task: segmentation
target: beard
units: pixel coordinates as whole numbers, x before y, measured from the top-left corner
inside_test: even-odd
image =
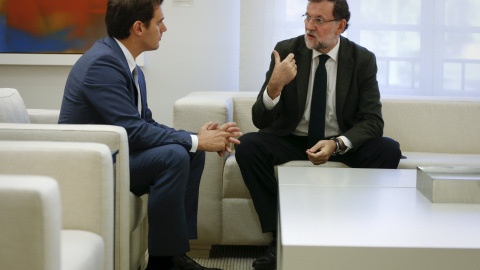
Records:
[[[304,37],[307,48],[321,52],[336,45],[337,39],[337,38],[334,33],[331,33],[326,37],[322,40],[318,37],[318,35],[315,31],[307,30],[306,31]],[[313,40],[308,39],[307,35],[310,35],[315,37],[315,39]]]

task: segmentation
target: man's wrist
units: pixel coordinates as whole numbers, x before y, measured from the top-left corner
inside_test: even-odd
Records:
[[[280,95],[281,91],[279,91],[277,87],[268,85],[266,91],[268,96],[273,100],[274,100]]]
[[[192,141],[192,146],[189,152],[195,153],[197,150],[199,144],[199,140],[197,135],[191,134],[190,134]]]
[[[342,149],[342,145],[340,141],[335,137],[331,138],[335,143],[336,147],[335,151],[332,154],[332,156],[335,156],[341,153]]]

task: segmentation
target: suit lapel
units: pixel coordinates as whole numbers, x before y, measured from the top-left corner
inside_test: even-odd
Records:
[[[351,53],[350,49],[347,44],[344,37],[340,36],[340,42],[339,55],[337,71],[336,94],[336,110],[338,122],[341,126],[339,127],[343,129],[343,122],[342,113],[348,91],[350,84],[352,75],[354,68],[354,60]]]
[[[303,42],[300,42],[300,46],[298,48],[298,54],[295,58],[297,65],[297,75],[296,79],[297,85],[298,107],[299,108],[300,116],[302,116],[305,109],[307,95],[308,91],[308,87],[311,69],[312,51],[306,47],[304,40]]]
[[[125,70],[129,76],[134,87],[135,87],[135,82],[131,71],[129,67],[128,62],[122,50],[118,44],[112,37],[109,36],[103,40],[112,49],[116,56],[121,62]],[[138,71],[138,78],[139,82],[141,99],[142,107],[142,111],[141,115],[143,115],[143,111],[146,105],[145,101],[146,91],[145,93],[146,86],[144,77],[143,73],[140,68],[137,65],[136,67]],[[132,94],[135,100],[136,100],[137,92],[136,88],[134,88]]]

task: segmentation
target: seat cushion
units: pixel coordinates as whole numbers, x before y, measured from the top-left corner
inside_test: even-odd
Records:
[[[62,230],[61,235],[61,270],[102,270],[104,267],[104,243],[102,237],[91,232],[76,230]]]
[[[226,160],[224,168],[223,177],[223,198],[238,198],[251,199],[250,194],[244,182],[238,165],[236,161],[234,153],[233,152]]]
[[[130,196],[129,194],[130,200],[130,210],[129,214],[130,226],[130,233],[137,229],[139,225],[141,225],[142,222],[145,218],[147,214],[148,202],[148,195],[144,195],[140,197],[137,196],[130,192]]]
[[[0,88],[0,123],[30,123],[30,122],[26,107],[20,95],[16,89],[10,88]]]

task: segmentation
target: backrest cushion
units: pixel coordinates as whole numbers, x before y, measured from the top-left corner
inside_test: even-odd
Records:
[[[0,123],[30,123],[30,122],[26,107],[20,95],[16,89],[10,88],[0,88]]]
[[[402,151],[440,153],[453,153],[476,154],[480,153],[480,140],[477,139],[480,132],[480,127],[479,123],[480,115],[480,102],[472,101],[428,100],[418,99],[416,100],[382,99],[382,108],[383,118],[385,122],[384,136],[393,138],[399,142]]]
[[[244,95],[239,95],[234,98],[234,111],[233,120],[237,125],[243,133],[253,132],[257,132],[259,130],[254,125],[252,119],[252,107],[256,100],[256,95],[246,96],[248,95],[241,93]]]
[[[480,142],[477,138],[480,133],[480,126],[478,122],[480,118],[480,102],[476,101],[424,100],[417,98],[410,99],[382,99],[382,113],[385,124],[384,131],[384,136],[393,138],[399,142],[402,150],[408,152],[451,153],[459,153],[478,154],[480,150]],[[243,92],[234,96],[234,112],[233,119],[244,133],[258,131],[252,122],[251,108],[256,100],[257,93]]]

